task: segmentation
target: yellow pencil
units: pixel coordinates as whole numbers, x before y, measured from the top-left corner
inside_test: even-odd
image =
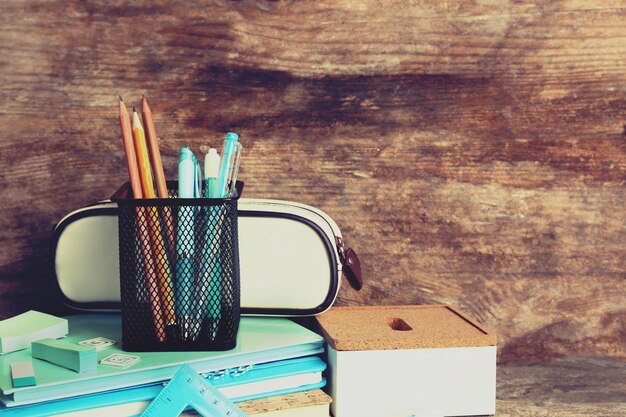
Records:
[[[157,267],[157,272],[162,306],[166,320],[166,324],[171,325],[175,324],[176,320],[174,309],[172,286],[170,276],[167,253],[163,244],[161,230],[161,226],[156,207],[150,207],[146,218],[148,226],[150,239]],[[146,143],[145,134],[136,110],[133,107],[133,134],[139,169],[143,194],[143,198],[156,198],[149,156]]]

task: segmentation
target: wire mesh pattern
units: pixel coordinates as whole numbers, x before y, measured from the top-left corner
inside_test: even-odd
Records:
[[[119,237],[123,349],[131,351],[227,350],[235,347],[240,315],[237,197],[222,199],[178,199],[172,191],[171,199],[151,200],[113,198],[119,206]]]

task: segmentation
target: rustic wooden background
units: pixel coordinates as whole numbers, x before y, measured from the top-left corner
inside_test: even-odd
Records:
[[[460,306],[498,333],[500,362],[540,361],[571,354],[600,355],[626,359],[626,185],[626,1],[392,1],[254,2],[77,1],[2,0],[0,7],[0,316],[5,317],[49,302],[48,246],[53,224],[72,210],[109,196],[127,177],[117,118],[117,94],[134,104],[146,93],[153,109],[168,178],[175,178],[176,157],[179,146],[220,145],[227,130],[240,132],[245,149],[241,178],[246,181],[246,196],[289,199],[317,206],[332,216],[362,259],[367,286],[358,294],[344,284],[338,302],[345,305],[446,303]]]

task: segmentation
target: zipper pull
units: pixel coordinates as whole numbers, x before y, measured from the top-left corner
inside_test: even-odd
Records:
[[[343,267],[342,269],[344,274],[350,285],[353,289],[358,291],[362,288],[363,284],[362,274],[360,261],[355,251],[351,248],[346,248],[341,237],[336,237],[336,243],[341,263]]]

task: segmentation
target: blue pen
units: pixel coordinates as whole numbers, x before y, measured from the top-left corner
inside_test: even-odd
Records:
[[[180,206],[178,214],[177,237],[176,241],[177,261],[175,310],[180,322],[183,340],[190,339],[193,328],[200,325],[193,320],[194,288],[194,266],[195,244],[194,237],[197,208],[192,206]],[[200,165],[192,151],[186,147],[180,148],[178,168],[178,198],[200,198],[200,193],[202,177]]]
[[[238,141],[239,137],[236,133],[229,132],[226,136],[224,143],[224,150],[222,156],[217,185],[217,198],[224,198],[229,195],[231,188],[234,189],[234,184],[231,184],[232,176],[235,166],[238,166],[238,155],[240,154],[241,146]]]
[[[203,254],[203,269],[202,273],[203,285],[208,285],[208,294],[203,294],[199,301],[199,315],[203,317],[208,313],[209,339],[214,341],[218,335],[221,319],[222,271],[220,247],[214,243],[220,242],[224,218],[224,206],[214,206],[207,209],[207,229],[205,248],[210,250],[206,250]],[[233,195],[242,147],[238,141],[239,137],[236,133],[229,132],[226,136],[224,143],[224,150],[220,161],[215,150],[207,154],[205,161],[205,197],[214,198],[225,198]],[[207,312],[203,307],[208,304]],[[218,164],[219,171],[215,172]],[[208,296],[208,300],[203,298]]]

